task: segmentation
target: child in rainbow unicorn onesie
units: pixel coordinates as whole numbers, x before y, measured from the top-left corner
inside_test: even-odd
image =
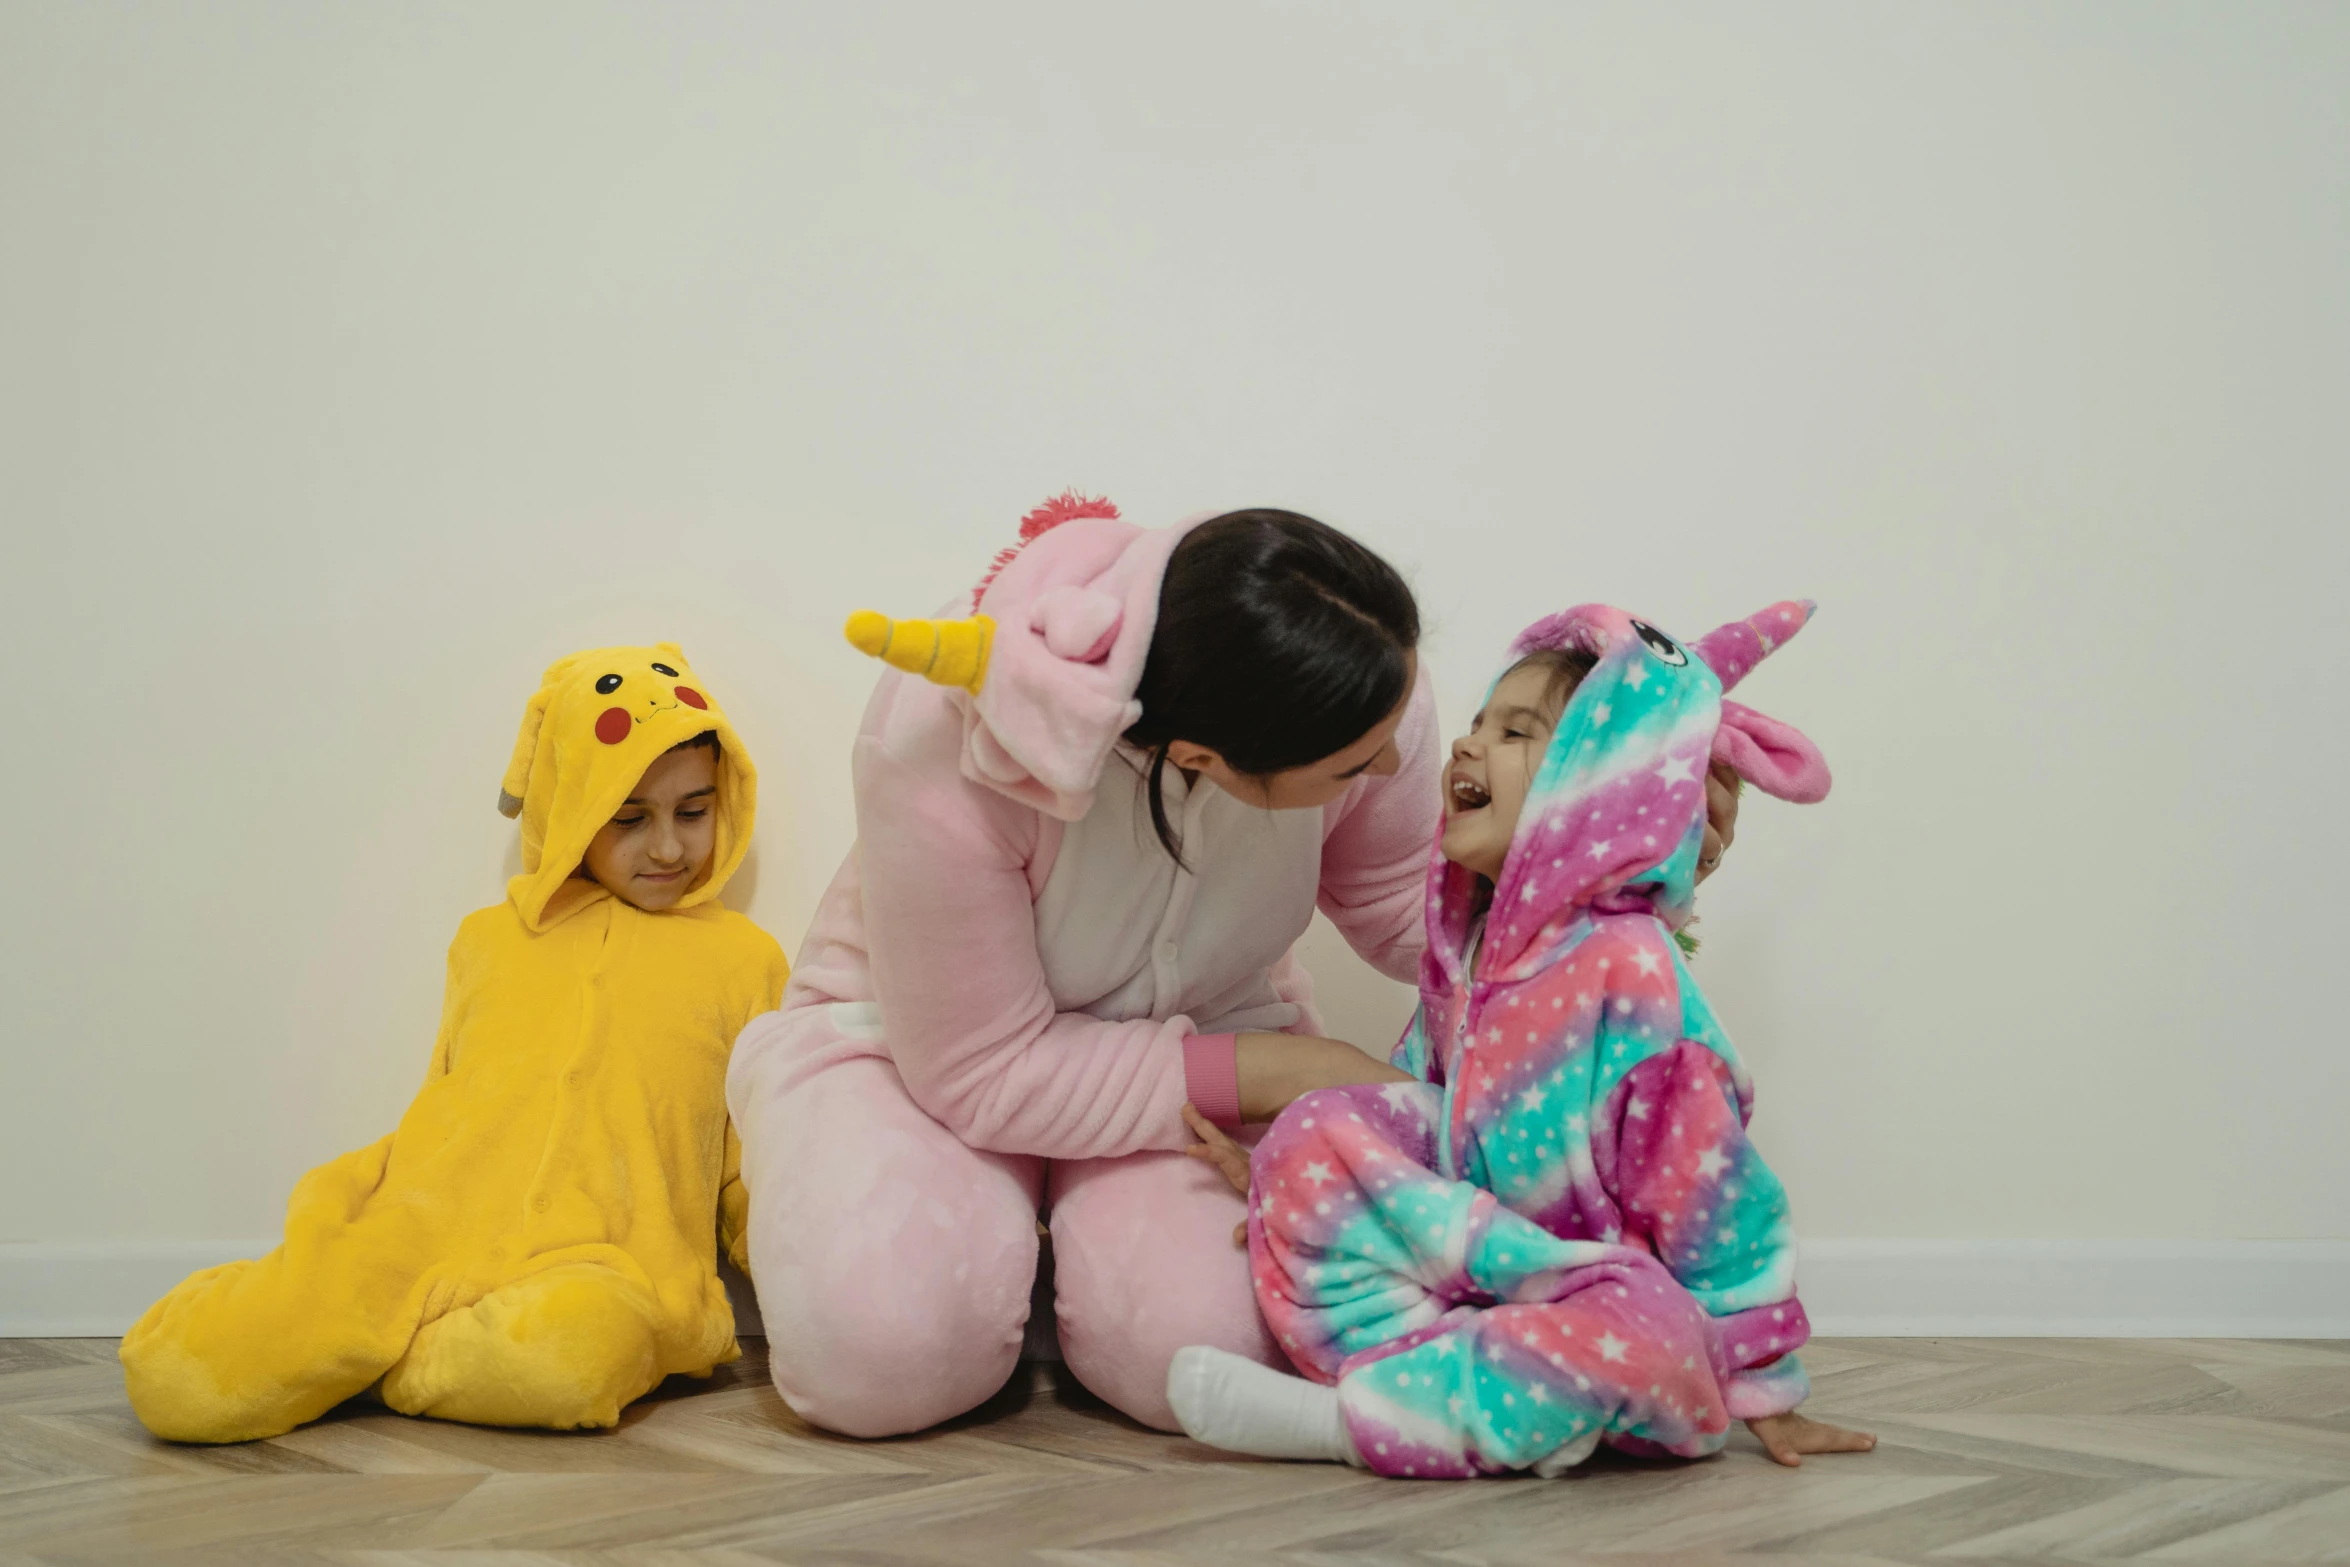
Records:
[[[1808,804],[1828,793],[1827,765],[1807,738],[1722,696],[1810,617],[1808,602],[1781,603],[1687,646],[1614,608],[1584,605],[1528,627],[1446,772],[1446,820],[1431,868],[1420,1007],[1392,1059],[1420,1081],[1319,1091],[1294,1101],[1250,1156],[1201,1119],[1199,1152],[1251,1196],[1245,1229],[1259,1305],[1305,1382],[1211,1347],[1186,1348],[1171,1365],[1169,1400],[1187,1432],[1208,1444],[1264,1456],[1348,1461],[1391,1476],[1458,1478],[1520,1470],[1555,1476],[1605,1444],[1634,1455],[1700,1457],[1721,1449],[1731,1420],[1746,1419],[1781,1464],[1809,1452],[1866,1451],[1874,1440],[1793,1414],[1809,1387],[1794,1351],[1808,1339],[1784,1188],[1744,1136],[1752,1093],[1746,1072],[1687,969],[1676,935],[1689,919],[1702,838],[1709,757],[1775,796]]]

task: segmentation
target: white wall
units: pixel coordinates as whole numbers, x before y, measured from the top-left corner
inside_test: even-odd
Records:
[[[0,1242],[189,1242],[271,1234],[298,1172],[389,1127],[422,1072],[454,922],[499,894],[512,829],[491,807],[521,699],[553,655],[606,640],[680,639],[732,708],[768,780],[749,909],[792,946],[852,832],[844,753],[872,673],[838,638],[847,609],[923,610],[971,581],[1028,503],[1069,482],[1108,491],[1138,520],[1245,502],[1305,508],[1389,552],[1421,589],[1448,723],[1461,721],[1511,630],[1555,606],[1605,597],[1692,633],[1788,593],[1819,597],[1820,620],[1748,690],[1827,748],[1840,787],[1812,811],[1757,801],[1704,909],[1702,973],[1761,1081],[1759,1134],[1815,1237],[2350,1239],[2350,1066],[2332,996],[2345,930],[2329,885],[2345,849],[2342,595],[2350,556],[2350,11],[2331,6],[1107,7],[69,6],[0,8],[0,688],[9,692],[0,960]],[[1321,934],[1312,949],[1341,1021],[1384,1037],[1405,1005]]]

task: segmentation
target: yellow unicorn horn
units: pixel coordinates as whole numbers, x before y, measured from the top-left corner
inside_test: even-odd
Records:
[[[986,614],[949,622],[920,619],[894,620],[875,611],[861,610],[850,616],[845,628],[846,639],[858,650],[903,671],[923,676],[934,683],[978,693],[985,680],[996,623]]]

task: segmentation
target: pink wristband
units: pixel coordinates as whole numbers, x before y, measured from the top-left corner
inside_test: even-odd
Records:
[[[1237,1069],[1236,1034],[1190,1035],[1183,1042],[1186,1091],[1189,1102],[1214,1125],[1229,1129],[1241,1125]]]

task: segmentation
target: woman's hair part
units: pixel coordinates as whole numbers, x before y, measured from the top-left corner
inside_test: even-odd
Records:
[[[1407,696],[1420,625],[1415,600],[1400,574],[1371,550],[1323,522],[1283,509],[1248,509],[1224,514],[1196,527],[1173,549],[1162,584],[1157,621],[1136,695],[1143,712],[1123,738],[1152,756],[1146,782],[1152,824],[1165,850],[1181,864],[1182,846],[1164,806],[1163,781],[1169,745],[1179,740],[1209,748],[1241,776],[1261,779],[1329,757],[1364,737]]]

